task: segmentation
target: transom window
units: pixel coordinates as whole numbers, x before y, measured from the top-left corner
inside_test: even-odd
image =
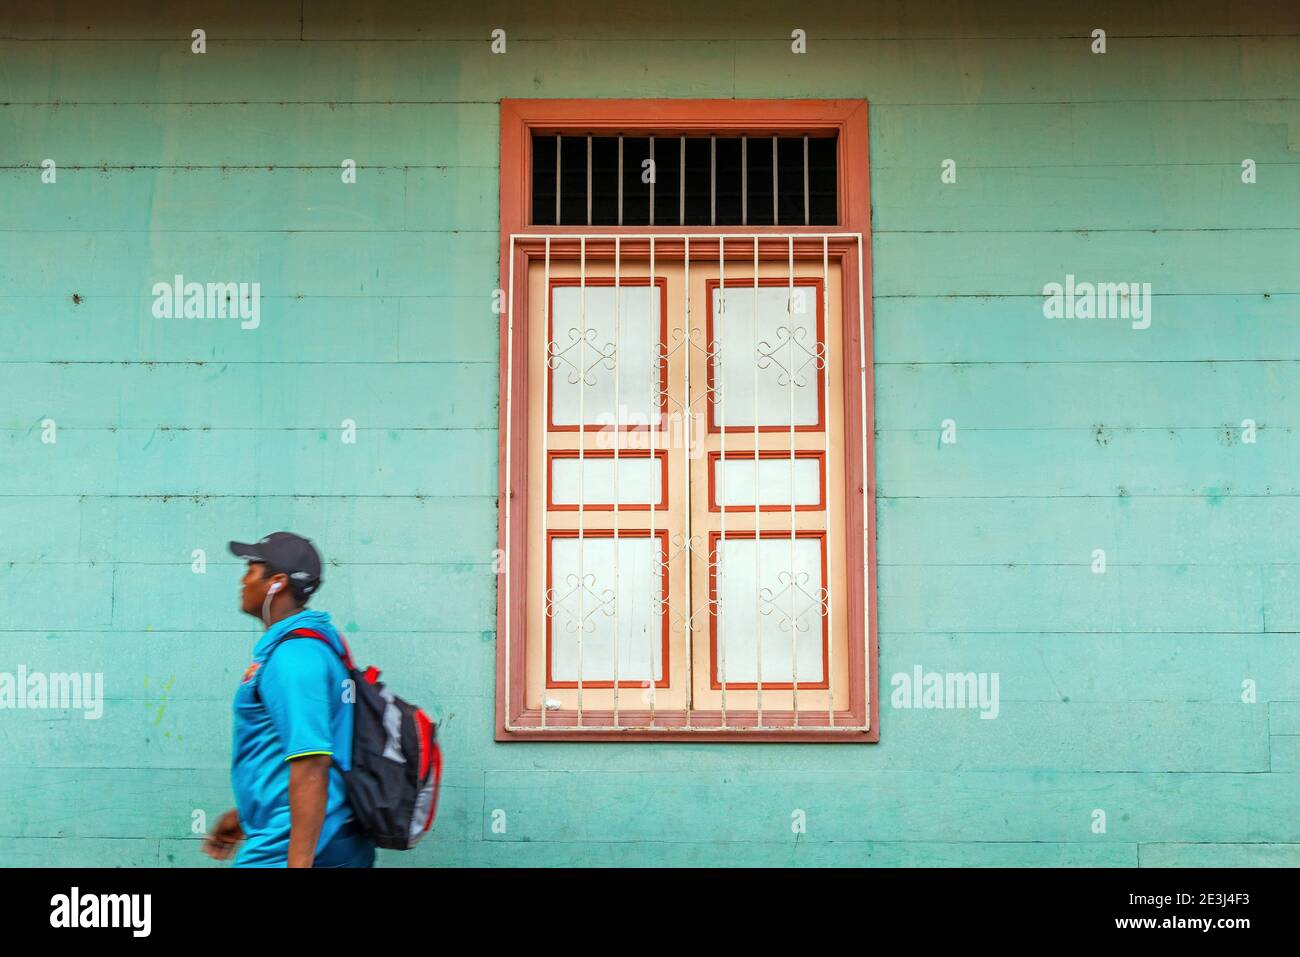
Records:
[[[707,104],[707,101],[602,102],[595,132],[573,135],[563,127],[574,101],[507,101],[503,103],[502,161],[503,280],[502,546],[505,555],[499,597],[498,738],[551,740],[876,740],[866,184],[840,179],[846,149],[861,150],[865,177],[865,103]],[[672,144],[678,158],[676,221],[656,227],[664,179],[631,203],[627,170],[642,144]],[[803,156],[814,139],[832,150],[830,189],[819,183],[821,225],[814,224],[810,166],[788,179],[799,188],[786,197],[781,170],[783,143]],[[719,200],[715,145],[725,140],[742,150],[738,203]],[[703,143],[711,160],[707,210],[691,204],[692,165],[682,158]],[[769,151],[768,193],[749,192],[746,153],[758,141]],[[634,122],[643,111],[663,120],[666,104],[692,123],[717,127],[678,134]],[[571,137],[588,160],[580,180],[563,172]],[[574,201],[564,198],[570,179],[586,186]],[[707,212],[714,226],[690,226]]]
[[[836,134],[758,133],[657,135],[572,135],[533,133],[531,140],[532,224],[537,225],[834,225],[837,217],[837,138]]]

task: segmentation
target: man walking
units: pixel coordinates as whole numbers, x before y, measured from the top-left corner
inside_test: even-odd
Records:
[[[230,542],[231,553],[249,562],[241,583],[241,610],[260,619],[266,630],[253,648],[252,660],[235,695],[232,779],[236,808],[223,814],[204,842],[204,852],[219,860],[227,860],[242,840],[234,865],[254,867],[369,867],[374,862],[374,847],[359,830],[346,797],[343,774],[351,765],[354,696],[347,694],[348,673],[340,658],[345,649],[327,613],[306,609],[307,602],[321,585],[321,559],[310,540],[282,530],[251,544]],[[296,629],[308,629],[327,637],[329,645],[310,637],[290,637]]]

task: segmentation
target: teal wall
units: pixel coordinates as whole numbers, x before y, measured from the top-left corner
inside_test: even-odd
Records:
[[[301,3],[134,3],[140,14],[89,2],[8,4],[0,32],[0,670],[103,671],[109,700],[98,722],[64,711],[0,711],[0,864],[202,865],[191,813],[229,808],[230,701],[256,633],[234,604],[240,570],[224,542],[287,526],[317,538],[329,561],[318,605],[336,615],[361,658],[381,663],[398,689],[442,712],[449,769],[436,835],[417,850],[385,861],[431,865],[612,864],[1155,865],[1300,863],[1300,70],[1300,13],[1286,3],[985,3],[555,2],[422,5],[309,0]],[[870,101],[882,741],[874,746],[493,743],[497,430],[497,101],[501,97],[863,97]],[[263,324],[152,318],[152,283],[173,277],[261,282]],[[1153,324],[1043,318],[1041,288],[1066,276],[1153,284]],[[891,674],[927,670],[1000,674],[1000,715],[889,707]],[[507,29],[508,54],[489,55],[488,33]],[[188,52],[193,28],[208,30],[208,53]],[[808,54],[789,53],[793,28],[808,31]],[[345,157],[360,165],[355,186],[339,182]],[[1108,53],[1091,54],[1089,33],[1107,30]],[[957,420],[958,443],[939,443],[945,418]],[[40,183],[42,159],[58,162],[57,183]],[[194,548],[208,550],[207,574],[191,573]],[[340,442],[342,419],[358,423],[356,445]],[[1244,158],[1258,163],[1258,183],[1240,182]],[[957,161],[957,183],[939,183],[945,158]],[[1106,574],[1091,573],[1094,548],[1107,550]],[[1240,441],[1244,418],[1259,423],[1257,442]],[[42,444],[42,420],[56,420],[57,443]],[[793,810],[807,813],[807,834],[791,833]]]

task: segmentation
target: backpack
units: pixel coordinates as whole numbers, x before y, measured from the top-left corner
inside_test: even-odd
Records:
[[[380,671],[371,665],[363,672],[356,668],[346,643],[339,635],[344,651],[341,658],[356,691],[351,769],[343,773],[348,800],[360,828],[371,842],[381,848],[403,850],[413,848],[431,827],[436,811],[442,771],[442,757],[436,734],[436,725],[421,709],[394,695],[379,679]],[[305,636],[325,642],[333,651],[333,645],[325,635],[310,629],[295,629],[280,641]]]

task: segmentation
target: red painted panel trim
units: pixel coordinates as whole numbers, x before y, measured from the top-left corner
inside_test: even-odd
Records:
[[[796,450],[794,457],[798,459],[817,459],[819,463],[818,476],[818,501],[814,504],[796,505],[794,511],[823,511],[826,507],[826,452],[819,450]],[[708,451],[708,462],[707,475],[709,511],[714,512],[724,511],[719,506],[716,495],[716,473],[715,464],[721,460],[721,450]],[[760,450],[758,459],[779,460],[790,460],[790,451],[778,450]],[[728,461],[754,461],[753,451],[734,451],[726,457]],[[740,512],[750,513],[754,511],[754,502],[746,504],[727,505],[725,509],[727,513]],[[787,512],[791,510],[789,505],[761,505],[758,510],[762,512]]]
[[[660,384],[659,427],[663,428],[663,421],[667,414],[667,398],[668,380],[667,363],[661,359],[667,353],[667,298],[665,277],[656,277],[655,282],[660,294],[659,312],[660,326],[658,341],[660,361]],[[554,302],[554,292],[557,287],[580,287],[584,284],[581,277],[554,277],[550,279],[547,338],[551,342],[555,341],[554,328],[555,307]],[[547,364],[551,377],[548,390],[547,417],[548,430],[555,432],[579,432],[580,425],[557,425],[554,420],[554,375]],[[616,283],[613,277],[586,277],[584,285],[613,287]],[[633,278],[620,277],[619,287],[634,287],[648,284],[647,277]],[[628,432],[647,431],[649,426],[637,426],[619,425],[618,431]],[[600,432],[608,430],[609,426],[590,424],[585,427],[586,432]]]
[[[547,507],[549,511],[578,511],[580,506],[573,504],[555,504],[553,497],[553,469],[550,464],[558,458],[614,459],[614,450],[586,450],[567,449],[563,450],[547,450]],[[669,509],[668,452],[663,449],[655,449],[654,455],[659,461],[662,498],[653,508],[664,510]],[[628,459],[649,459],[651,454],[649,449],[620,449],[618,455],[620,461]],[[583,509],[587,511],[614,511],[613,503],[600,503],[584,502]],[[619,513],[626,511],[649,511],[652,507],[648,504],[618,504]]]
[[[662,579],[664,592],[661,639],[661,678],[654,683],[656,688],[667,688],[670,673],[669,620],[669,577],[666,573]],[[577,681],[560,681],[553,678],[552,671],[552,618],[547,615],[545,631],[545,684],[546,688],[575,689],[579,686]],[[662,566],[666,565],[668,557],[668,533],[666,529],[656,530],[652,533],[649,529],[619,529],[617,537],[621,539],[649,538],[653,536],[659,540]],[[545,560],[547,593],[552,590],[552,541],[557,538],[579,538],[578,530],[548,530],[547,535]],[[614,530],[588,529],[583,531],[583,538],[615,538]],[[583,688],[608,689],[614,687],[614,680],[582,681]],[[617,685],[621,688],[633,688],[648,687],[642,680],[620,680]]]
[[[722,686],[717,674],[718,661],[716,563],[710,563],[708,585],[709,600],[710,681],[712,690],[720,690]],[[829,686],[829,622],[826,616],[822,616],[822,660],[823,680],[819,682],[798,682],[799,689],[826,690]],[[794,538],[815,539],[820,540],[821,566],[821,579],[825,588],[828,577],[826,532],[819,530],[796,530]],[[790,530],[764,530],[760,532],[760,538],[790,540]],[[795,682],[765,682],[761,683],[764,690],[792,690]],[[759,684],[755,682],[727,682],[727,690],[756,690]],[[727,531],[725,539],[752,539],[756,536],[753,530]],[[724,537],[720,531],[710,531],[708,555],[715,557],[718,540]]]
[[[795,277],[794,285],[816,288],[817,313],[815,334],[817,342],[825,342],[825,328],[823,284],[819,277]],[[794,432],[822,432],[826,426],[826,413],[824,397],[824,368],[816,370],[816,396],[818,412],[816,424],[795,425]],[[708,432],[713,435],[720,432],[715,414],[717,407],[715,402],[713,362],[706,362],[706,375],[708,394]],[[714,340],[713,291],[721,285],[718,279],[707,279],[706,284],[706,318],[705,341],[711,344]],[[753,255],[744,261],[751,272],[749,279],[726,277],[726,288],[753,288]],[[759,277],[759,287],[788,287],[788,278],[772,277]],[[729,434],[752,434],[755,430],[752,423],[748,425],[727,425],[725,431]],[[760,425],[757,430],[761,433],[790,432],[788,425]],[[760,263],[765,259],[760,249]],[[796,262],[805,261],[796,255]],[[726,411],[725,399],[722,412]]]

